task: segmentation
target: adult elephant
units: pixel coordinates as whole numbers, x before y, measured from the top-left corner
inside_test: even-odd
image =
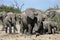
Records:
[[[52,20],[59,23],[57,23],[58,25],[59,27],[59,24],[60,22],[59,22],[60,10],[50,10],[46,12],[47,17],[51,19],[49,20]],[[58,30],[59,30],[59,29],[58,28]],[[52,33],[52,32],[51,31],[51,33]]]
[[[2,23],[3,27],[2,26],[2,31],[4,31],[4,26],[3,21],[4,19],[7,15],[7,13],[3,11],[4,12],[0,12],[0,19]]]
[[[11,24],[11,19],[8,15],[3,21],[5,31],[7,34],[8,26],[9,28],[9,33],[12,33]]]
[[[27,32],[25,33],[32,34],[32,31],[34,27],[34,25],[36,22],[37,18],[34,16],[36,16],[34,12],[37,11],[33,8],[28,8],[30,9],[26,9],[25,12],[24,11],[21,15],[21,21],[22,19],[21,24],[22,25],[20,30],[23,34],[24,32],[25,31]]]
[[[43,34],[43,21],[48,17],[46,15],[42,13],[38,13],[37,17],[36,15],[37,21],[37,27],[35,29],[35,33],[42,34]]]
[[[14,29],[14,34],[16,29],[17,32],[16,23],[16,14],[7,14],[7,18],[6,16],[5,19],[3,21],[4,27],[6,28],[5,32],[6,30],[6,34],[9,26],[9,33],[12,33],[12,26]]]

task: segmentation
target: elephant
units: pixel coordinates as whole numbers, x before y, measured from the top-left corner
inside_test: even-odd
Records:
[[[9,28],[9,33],[12,33],[12,30],[11,30],[13,26],[14,30],[14,34],[16,29],[17,32],[16,23],[16,14],[7,14],[7,17],[5,18],[3,22],[6,30],[5,30],[7,34],[8,26]]]
[[[11,26],[15,27],[14,28],[14,34],[16,29],[17,32],[16,23],[17,19],[16,14],[12,14],[11,16],[10,14],[11,22]]]
[[[36,36],[38,34],[43,34],[44,33],[43,30],[43,20],[44,22],[47,17],[46,14],[38,13],[37,17],[36,15],[37,21],[37,27],[35,28],[35,32]]]
[[[48,33],[48,34],[52,34],[57,33],[55,32],[59,29],[58,28],[57,22],[52,21],[48,20],[44,20],[46,21],[43,21],[43,29],[45,34]]]
[[[58,22],[58,27],[60,24],[59,20],[60,18],[60,10],[50,10],[46,12],[47,17],[56,22]],[[58,28],[58,30],[59,30],[59,29]]]
[[[47,18],[51,18],[55,17],[56,13],[56,11],[49,11],[45,14],[49,17]]]
[[[3,21],[4,19],[7,15],[7,13],[3,11],[4,12],[0,12],[0,19],[2,23],[3,27],[2,26],[2,31],[4,31],[4,26]]]
[[[28,34],[33,34],[32,31],[36,22],[37,22],[37,18],[35,16],[35,12],[34,14],[35,10],[36,9],[30,8],[28,9],[26,9],[21,15],[21,23],[20,32],[24,33],[25,32]]]
[[[16,21],[20,22],[18,23],[21,24],[21,14],[16,14]]]
[[[9,26],[9,33],[12,33],[11,24],[11,20],[8,15],[3,21],[4,26],[5,30],[6,34]]]

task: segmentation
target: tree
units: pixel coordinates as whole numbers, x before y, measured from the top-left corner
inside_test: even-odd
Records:
[[[0,12],[4,11],[7,12],[11,12],[20,13],[22,12],[18,9],[11,6],[0,5]]]
[[[15,4],[12,3],[13,6],[16,6],[17,9],[21,10],[24,5],[24,4],[23,2],[21,6],[20,7],[17,1],[15,0],[14,1]]]

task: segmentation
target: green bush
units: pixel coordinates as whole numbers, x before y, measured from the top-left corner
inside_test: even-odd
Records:
[[[11,6],[0,5],[0,12],[4,11],[7,12],[11,12],[18,13],[22,13],[20,12],[22,11],[17,8],[15,8]]]

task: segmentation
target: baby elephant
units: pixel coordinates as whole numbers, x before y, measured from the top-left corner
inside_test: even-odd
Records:
[[[43,24],[44,33],[47,33],[52,34],[56,33],[57,29],[58,29],[57,22],[51,21],[44,21]]]

